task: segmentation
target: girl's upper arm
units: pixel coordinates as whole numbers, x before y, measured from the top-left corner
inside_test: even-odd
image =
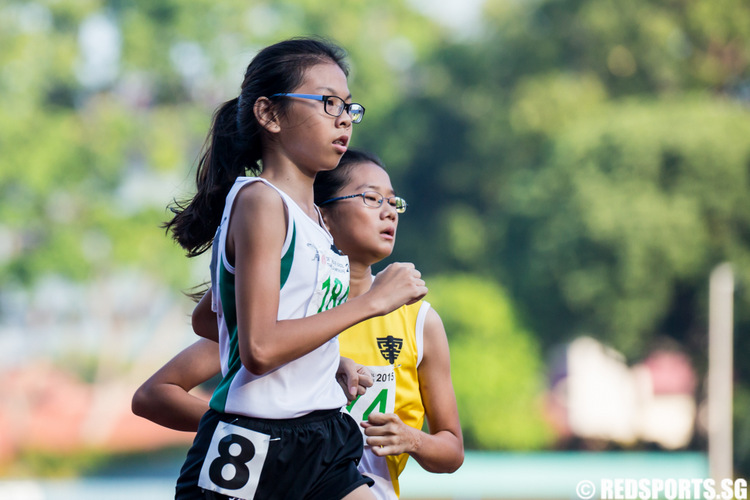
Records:
[[[212,292],[210,287],[193,310],[192,317],[192,327],[194,332],[201,337],[218,343],[218,331],[217,318],[211,307],[212,297]]]
[[[423,348],[424,352],[423,358],[418,368],[421,395],[425,407],[430,433],[434,434],[441,431],[447,431],[455,435],[463,447],[463,441],[455,395],[451,379],[449,346],[442,321],[435,310],[430,308],[425,319]]]
[[[227,239],[228,255],[233,256],[235,271],[235,291],[240,353],[243,364],[252,371],[258,361],[264,359],[264,350],[273,339],[271,335],[278,318],[280,282],[280,257],[286,235],[287,225],[285,207],[280,195],[272,188],[260,182],[247,186],[239,192],[232,212]]]

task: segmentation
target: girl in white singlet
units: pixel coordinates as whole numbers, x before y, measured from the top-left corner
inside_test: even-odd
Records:
[[[203,418],[177,481],[176,499],[231,498],[348,499],[373,498],[356,465],[362,446],[356,423],[339,409],[347,402],[334,377],[339,361],[337,334],[360,321],[389,312],[426,294],[424,283],[412,264],[395,264],[380,273],[369,293],[348,301],[349,261],[336,250],[313,199],[313,182],[317,172],[334,169],[349,145],[353,124],[363,119],[364,107],[351,101],[343,55],[340,48],[319,39],[293,39],[267,47],[258,53],[247,68],[239,96],[223,104],[216,113],[197,172],[197,192],[190,201],[172,208],[176,216],[165,225],[190,257],[212,248],[212,308],[218,319],[222,379]]]

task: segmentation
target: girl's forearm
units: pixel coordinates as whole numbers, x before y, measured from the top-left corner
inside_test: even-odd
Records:
[[[251,324],[246,332],[240,332],[240,353],[243,364],[248,370],[257,375],[261,375],[282,365],[308,354],[350,327],[369,318],[382,314],[377,305],[365,294],[329,310],[303,318],[279,321],[267,326]]]
[[[449,431],[440,431],[434,434],[428,434],[420,430],[415,430],[421,435],[416,448],[408,453],[420,464],[420,466],[428,472],[439,473],[450,473],[455,471],[462,465],[464,458],[463,446],[461,441],[456,435]]]
[[[132,409],[135,414],[165,427],[181,431],[196,431],[201,418],[205,412],[209,409],[208,402],[204,399],[191,395],[182,387],[172,384],[161,384],[144,391],[139,390],[133,398]]]

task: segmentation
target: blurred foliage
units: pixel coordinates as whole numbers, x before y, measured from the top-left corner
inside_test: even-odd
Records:
[[[7,477],[37,477],[56,478],[77,477],[89,471],[95,471],[110,459],[110,454],[100,449],[90,450],[86,449],[73,451],[52,453],[46,451],[24,450],[15,462],[11,464],[1,464],[0,475]]]
[[[145,452],[122,452],[114,453],[98,449],[83,449],[65,452],[51,452],[35,450],[25,450],[16,462],[10,464],[0,463],[0,476],[16,478],[52,478],[59,479],[81,477],[97,477],[101,478],[130,476],[146,468],[155,477],[175,474],[174,464],[182,461],[187,451],[187,446],[171,446]]]
[[[164,210],[173,197],[189,197],[194,163],[205,136],[214,107],[237,93],[245,67],[258,49],[279,39],[311,33],[326,34],[350,50],[355,94],[367,96],[370,117],[385,116],[404,98],[399,76],[437,36],[437,29],[398,0],[369,5],[340,3],[322,8],[315,2],[250,3],[237,1],[184,3],[167,1],[86,1],[12,2],[1,8],[0,36],[0,148],[4,153],[0,158],[0,231],[9,237],[0,256],[0,280],[30,287],[42,274],[54,272],[75,280],[84,280],[124,263],[135,264],[181,288],[196,281],[181,253],[156,229],[170,214]],[[332,27],[330,12],[342,13]]]
[[[545,383],[540,348],[533,336],[519,324],[506,293],[493,281],[467,274],[427,277],[430,288],[428,300],[442,318],[450,342],[452,378],[459,408],[466,447],[473,448],[521,450],[539,449],[552,443],[552,434],[542,418],[541,397]]]
[[[544,308],[563,310],[579,318],[571,326],[601,333],[604,340],[634,356],[644,352],[653,334],[666,329],[668,334],[704,336],[705,317],[700,316],[700,305],[707,302],[703,289],[710,268],[725,259],[740,264],[750,259],[750,199],[746,194],[750,145],[745,139],[750,132],[746,111],[721,100],[714,102],[688,96],[678,100],[664,99],[657,102],[627,100],[608,105],[553,135],[542,169],[515,172],[507,186],[507,206],[514,219],[509,222],[512,232],[526,241],[521,248],[510,249],[508,260],[528,272],[518,282],[521,295],[539,297],[541,290],[547,298]],[[555,313],[537,316],[541,331],[559,333]],[[688,301],[676,291],[685,286],[696,287],[694,300]],[[668,323],[671,311],[689,321],[672,329]],[[748,267],[735,269],[749,279]]]
[[[414,259],[427,273],[449,267],[494,275],[516,297],[525,318],[547,346],[584,332],[592,332],[633,358],[644,355],[654,335],[667,334],[694,348],[705,345],[707,277],[712,267],[725,260],[733,262],[740,284],[750,279],[750,161],[747,54],[750,36],[750,6],[733,2],[733,14],[710,12],[710,1],[628,2],[571,0],[515,3],[489,2],[486,7],[487,22],[479,42],[447,45],[414,69],[425,88],[397,110],[392,124],[375,132],[389,147],[384,153],[385,161],[409,166],[396,172],[395,186],[409,186],[408,198],[438,203],[413,203],[403,222],[397,258]],[[737,307],[738,331],[750,326],[750,296],[740,290]]]
[[[451,268],[493,277],[505,286],[518,306],[518,313],[546,348],[584,333],[594,335],[636,360],[644,356],[661,335],[674,339],[690,352],[701,373],[706,368],[708,276],[717,263],[731,261],[738,282],[735,310],[737,384],[746,387],[750,381],[748,365],[739,361],[750,353],[750,341],[742,333],[750,330],[750,195],[749,100],[750,5],[735,0],[716,10],[714,2],[699,0],[660,1],[544,0],[517,3],[497,0],[486,3],[484,25],[478,26],[475,40],[446,43],[414,68],[412,78],[423,86],[396,110],[390,123],[367,133],[388,164],[395,165],[393,185],[405,186],[407,199],[415,200],[400,225],[402,238],[394,258],[415,261],[425,273]],[[738,447],[737,458],[750,456],[750,446]]]
[[[747,139],[750,128],[750,6],[743,0],[664,0],[487,0],[480,20],[457,33],[418,12],[408,0],[365,2],[282,0],[273,2],[142,0],[42,0],[35,2],[8,1],[0,7],[0,268],[3,287],[31,287],[50,272],[80,282],[134,266],[180,290],[206,279],[205,266],[196,271],[159,228],[171,199],[190,196],[195,161],[217,104],[236,95],[245,66],[259,48],[286,37],[309,34],[327,35],[349,50],[352,68],[350,83],[354,96],[368,107],[367,120],[355,131],[354,144],[377,151],[389,166],[394,185],[411,203],[402,220],[396,259],[414,261],[423,272],[435,275],[450,270],[466,274],[436,280],[430,296],[446,322],[453,346],[454,371],[471,444],[484,447],[535,447],[546,441],[517,431],[494,435],[474,432],[492,417],[477,402],[482,396],[462,380],[464,368],[486,372],[475,377],[509,388],[515,382],[527,392],[507,392],[520,407],[531,408],[539,369],[538,352],[584,332],[606,341],[633,359],[645,355],[653,339],[665,334],[692,351],[697,366],[705,367],[707,278],[715,264],[731,261],[738,279],[736,332],[750,329],[750,144]],[[469,314],[455,314],[445,286],[461,288]],[[514,380],[501,365],[523,366],[504,353],[517,350],[531,365]],[[738,386],[750,386],[750,364],[737,363]],[[737,360],[750,353],[748,336],[737,335]],[[750,446],[741,446],[737,455],[750,456]],[[513,304],[491,283],[501,283]],[[523,419],[508,415],[508,425]],[[473,355],[487,362],[470,364]]]

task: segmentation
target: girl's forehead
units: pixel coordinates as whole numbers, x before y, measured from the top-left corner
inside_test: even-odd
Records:
[[[381,167],[371,162],[354,164],[351,168],[349,174],[349,182],[343,187],[346,189],[353,189],[361,191],[368,190],[372,190],[385,191],[381,194],[388,194],[384,192],[393,192],[393,188],[388,173]]]
[[[345,98],[349,97],[348,83],[347,78],[343,70],[336,64],[332,62],[322,62],[309,67],[305,72],[301,86],[312,92],[323,94],[334,94],[340,97]]]

